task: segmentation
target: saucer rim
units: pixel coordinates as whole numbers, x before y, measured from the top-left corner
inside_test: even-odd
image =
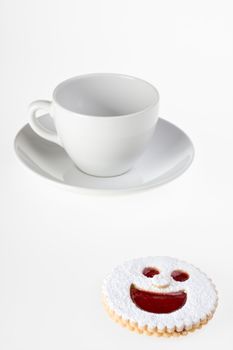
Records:
[[[193,144],[189,136],[181,129],[179,127],[163,118],[158,118],[158,122],[160,120],[164,121],[171,126],[179,130],[188,140],[190,144],[190,149],[191,149],[189,161],[177,172],[167,180],[159,182],[156,182],[155,179],[152,180],[139,186],[132,187],[128,188],[116,189],[109,189],[91,188],[80,186],[76,186],[72,185],[62,182],[55,178],[51,176],[45,175],[35,171],[28,165],[26,161],[25,162],[18,153],[17,148],[17,141],[18,137],[23,130],[30,123],[26,123],[17,133],[14,139],[14,150],[18,160],[23,166],[30,170],[30,172],[35,173],[41,178],[52,183],[56,186],[61,187],[66,190],[72,192],[83,194],[94,194],[99,195],[103,194],[108,195],[127,194],[131,194],[140,192],[144,192],[151,189],[155,189],[171,182],[176,179],[184,173],[190,167],[193,162],[195,155],[195,149]]]

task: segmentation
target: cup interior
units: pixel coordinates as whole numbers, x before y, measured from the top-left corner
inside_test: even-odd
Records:
[[[159,98],[157,90],[150,84],[143,80],[129,76],[114,74],[103,74],[91,74],[69,79],[58,85],[54,92],[53,98],[60,106],[75,113],[93,116],[105,116],[114,117],[133,114],[144,110],[157,103]]]

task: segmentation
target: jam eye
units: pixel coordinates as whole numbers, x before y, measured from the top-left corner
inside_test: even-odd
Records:
[[[143,275],[149,278],[151,278],[160,273],[159,270],[153,267],[146,267],[145,269],[144,267],[142,274],[143,272]]]
[[[189,279],[189,277],[188,273],[185,272],[181,270],[174,270],[171,274],[172,278],[176,281],[181,282],[183,282]]]

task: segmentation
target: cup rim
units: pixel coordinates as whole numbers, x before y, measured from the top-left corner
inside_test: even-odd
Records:
[[[63,81],[56,86],[53,92],[52,96],[53,100],[59,107],[65,111],[67,111],[72,114],[81,116],[82,117],[103,118],[119,118],[132,117],[143,113],[157,105],[158,105],[160,98],[159,92],[158,91],[156,87],[147,81],[143,79],[134,76],[118,73],[103,73],[99,72],[101,73],[91,73],[83,74],[69,78]],[[60,88],[72,81],[90,77],[97,77],[100,76],[109,76],[127,78],[140,81],[144,83],[154,90],[156,97],[153,102],[144,108],[138,111],[127,114],[119,115],[104,115],[106,116],[98,115],[92,115],[78,112],[74,112],[74,111],[68,108],[65,108],[61,103],[60,104],[56,98],[57,93]]]

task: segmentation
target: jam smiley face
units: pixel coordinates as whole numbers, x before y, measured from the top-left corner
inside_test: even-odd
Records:
[[[163,292],[156,292],[144,290],[139,288],[135,285],[131,283],[130,291],[130,295],[132,300],[136,306],[145,311],[158,314],[169,313],[173,312],[179,309],[185,305],[187,298],[187,293],[183,290],[172,292],[165,293]],[[153,278],[154,283],[157,283],[157,287],[163,289],[168,287],[170,283],[170,280],[163,280],[163,283],[159,282],[159,278],[157,276],[161,273],[158,269],[154,267],[145,267],[142,272],[143,275],[148,278]],[[179,282],[183,282],[189,279],[189,274],[181,270],[175,270],[171,272],[171,276],[174,280]]]
[[[205,320],[212,315],[216,307],[217,301],[217,294],[213,284],[206,275],[192,265],[174,258],[166,257],[149,257],[129,261],[115,268],[105,281],[103,288],[104,298],[109,310],[125,321],[136,323],[140,328],[164,330],[171,332],[175,329],[179,331],[192,328],[192,326]]]

